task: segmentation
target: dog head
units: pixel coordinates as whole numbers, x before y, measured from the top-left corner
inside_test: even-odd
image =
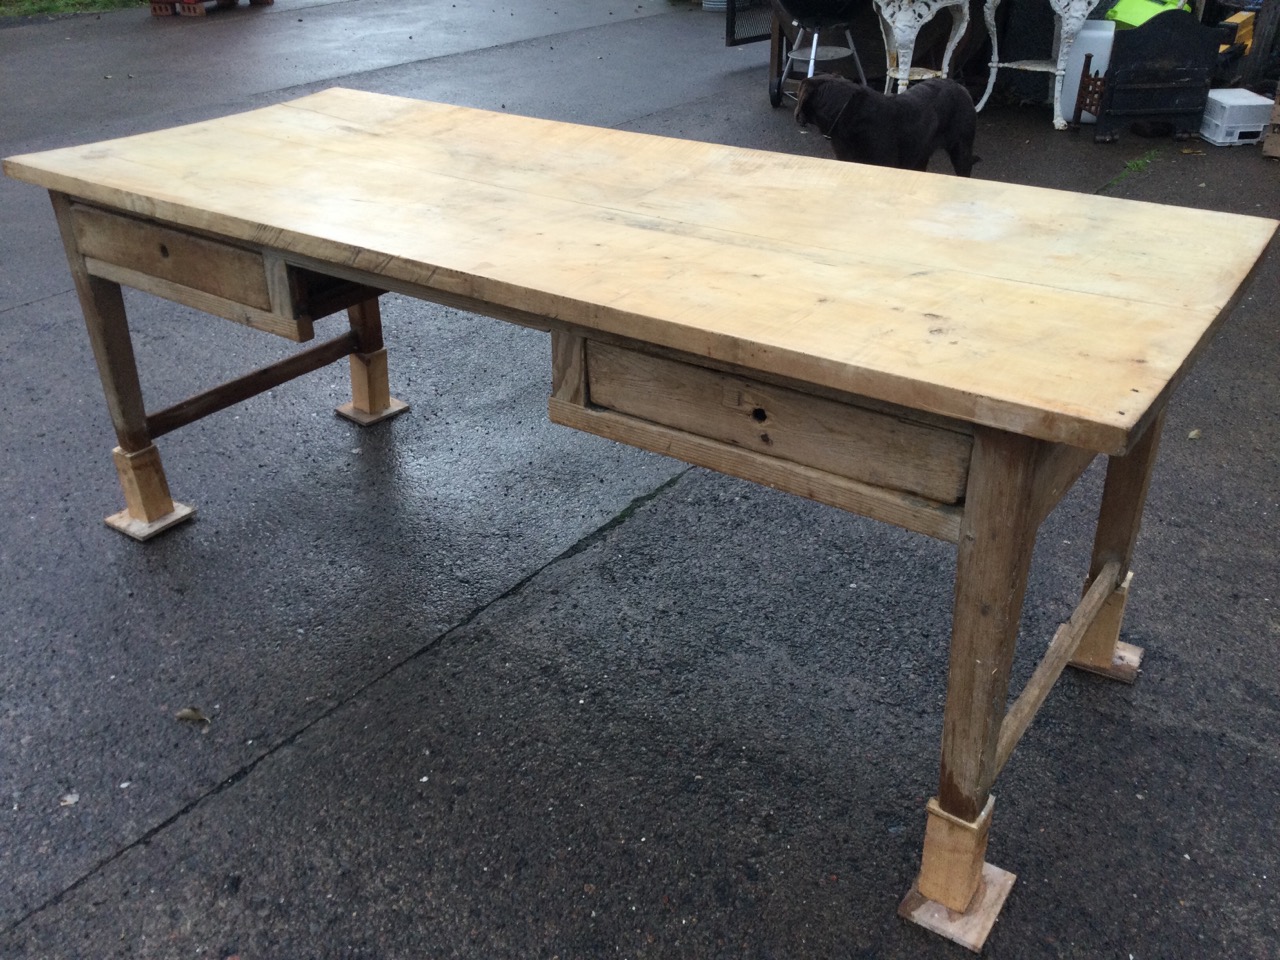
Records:
[[[819,74],[813,77],[809,77],[802,80],[796,92],[796,105],[794,111],[794,119],[799,125],[804,126],[814,122],[813,111],[813,98],[815,91],[822,83],[825,75]]]
[[[824,72],[802,80],[797,90],[794,117],[797,123],[803,126],[815,123],[824,134],[851,97],[857,95],[861,86],[844,77]]]

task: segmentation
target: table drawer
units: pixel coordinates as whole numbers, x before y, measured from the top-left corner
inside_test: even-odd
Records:
[[[257,310],[271,311],[272,304],[266,269],[262,253],[160,225],[77,204],[73,208],[73,222],[78,249],[85,257],[141,274],[154,279]]]
[[[972,438],[968,434],[686,363],[608,344],[588,341],[585,346],[586,392],[589,404],[874,486],[915,494],[941,504],[956,504],[964,496]]]
[[[75,202],[69,206],[71,230],[89,273],[300,343],[313,338],[315,320],[377,297],[384,292],[355,281],[334,277],[288,262],[282,252],[240,245],[168,225]]]

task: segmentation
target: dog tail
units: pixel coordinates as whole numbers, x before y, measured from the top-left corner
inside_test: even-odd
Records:
[[[960,149],[950,151],[950,156],[954,172],[961,177],[969,177],[975,164],[981,161],[981,157],[971,153],[962,153]]]

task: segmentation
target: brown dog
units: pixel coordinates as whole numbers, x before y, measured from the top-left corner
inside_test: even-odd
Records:
[[[916,83],[897,96],[884,95],[850,79],[832,74],[819,74],[801,81],[794,118],[802,125],[812,123],[831,141],[836,159],[924,171],[933,153],[941,148],[947,151],[956,175],[968,177],[977,158],[972,154],[976,127],[976,113],[970,93],[957,81],[935,78]]]

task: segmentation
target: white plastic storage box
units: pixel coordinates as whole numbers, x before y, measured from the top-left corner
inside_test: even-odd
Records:
[[[1270,99],[1246,90],[1232,88],[1213,90],[1209,92],[1200,132],[1201,138],[1216,145],[1229,146],[1260,142],[1268,127],[1274,102]]]

